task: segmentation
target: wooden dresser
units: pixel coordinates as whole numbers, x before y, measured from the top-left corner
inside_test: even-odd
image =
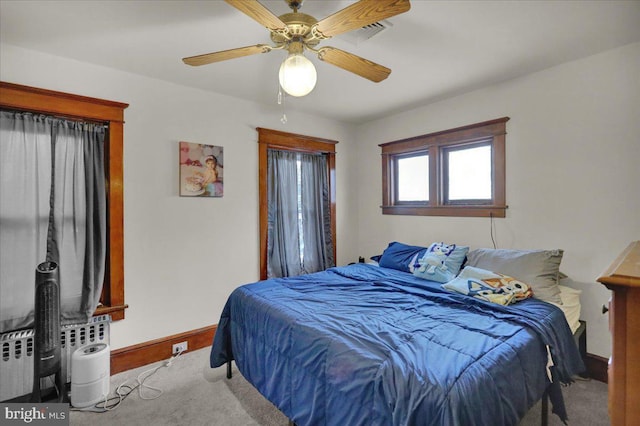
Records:
[[[640,241],[635,241],[630,244],[609,267],[598,280],[613,292],[609,304],[609,323],[612,336],[612,355],[609,361],[608,382],[609,404],[609,412],[612,426],[623,426],[640,425]]]

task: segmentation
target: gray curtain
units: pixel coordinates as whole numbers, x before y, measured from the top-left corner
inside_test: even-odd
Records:
[[[320,271],[335,265],[333,254],[333,244],[331,230],[330,199],[329,195],[328,170],[326,156],[322,155],[300,154],[300,206],[302,214],[302,226],[304,238],[303,257],[303,272],[310,273]]]
[[[268,219],[267,252],[267,277],[276,277],[296,276],[302,273],[299,244],[300,238],[298,222],[297,173],[297,153],[285,151],[268,150]]]
[[[325,155],[308,154],[289,151],[268,150],[268,224],[267,247],[267,274],[268,278],[293,276],[320,271],[335,265],[333,255],[327,161]]]
[[[86,322],[93,313],[98,303],[103,283],[106,258],[106,204],[104,158],[104,143],[106,131],[104,126],[27,113],[0,111],[0,332],[31,327],[33,322],[35,267],[46,259],[59,264],[62,324]]]

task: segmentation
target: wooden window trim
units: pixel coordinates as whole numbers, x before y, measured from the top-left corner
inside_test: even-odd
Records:
[[[260,241],[260,280],[267,279],[267,250],[268,210],[268,192],[267,183],[268,179],[267,168],[267,153],[269,149],[284,150],[327,154],[329,174],[331,229],[333,244],[333,255],[336,260],[336,186],[335,157],[335,145],[337,141],[261,128],[257,128],[259,149],[259,201]]]
[[[0,81],[0,107],[77,119],[102,122],[109,125],[108,138],[106,147],[107,197],[108,210],[107,215],[107,261],[101,302],[102,306],[96,310],[95,315],[110,313],[112,320],[124,319],[124,314],[127,307],[124,298],[124,242],[123,221],[123,141],[124,111],[129,104],[93,98],[10,83]]]
[[[510,117],[504,117],[497,119],[391,142],[380,144],[382,161],[382,213],[400,215],[450,216],[469,217],[505,217],[506,208],[505,157],[506,123]],[[467,144],[475,144],[484,141],[491,141],[492,147],[492,163],[493,201],[489,204],[444,204],[444,187],[442,169],[442,148]],[[428,151],[429,157],[429,172],[430,192],[428,205],[396,203],[394,194],[395,182],[394,159],[397,155]]]

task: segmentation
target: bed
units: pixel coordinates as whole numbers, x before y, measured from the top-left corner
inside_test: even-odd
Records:
[[[241,374],[296,425],[515,425],[535,403],[548,393],[556,413],[566,419],[560,385],[572,382],[571,377],[585,368],[562,310],[552,304],[533,298],[504,306],[446,290],[441,282],[428,280],[405,271],[377,265],[359,263],[302,276],[267,280],[239,287],[229,297],[218,324],[210,355],[210,367],[219,367],[234,360]]]

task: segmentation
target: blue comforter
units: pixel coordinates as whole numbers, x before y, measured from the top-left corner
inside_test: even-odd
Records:
[[[210,359],[213,368],[234,359],[243,376],[297,425],[514,425],[541,396],[549,384],[547,372],[548,347],[555,365],[552,369],[554,382],[570,383],[572,375],[582,370],[583,365],[562,311],[546,302],[530,299],[505,307],[443,290],[438,283],[423,280],[406,273],[365,264],[356,264],[298,277],[268,280],[240,287],[232,293],[223,311],[214,339]]]

